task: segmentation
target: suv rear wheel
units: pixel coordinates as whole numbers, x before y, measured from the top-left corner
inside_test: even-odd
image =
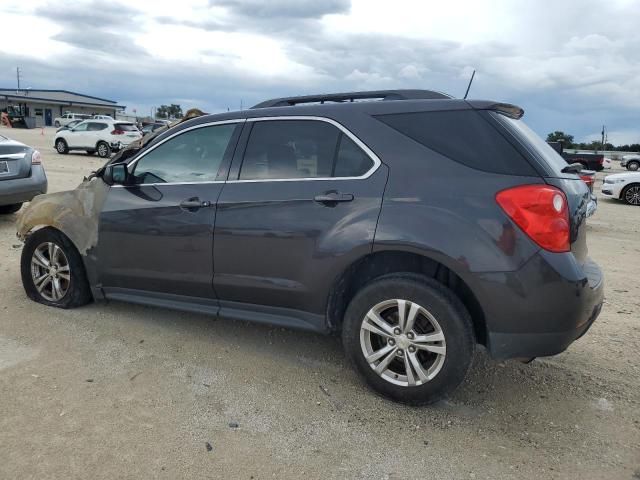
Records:
[[[445,287],[432,279],[413,274],[393,274],[376,279],[355,295],[346,312],[342,334],[343,343],[347,356],[358,371],[375,391],[394,400],[412,404],[428,404],[438,401],[462,382],[471,364],[474,348],[474,340],[471,319],[459,299]]]
[[[108,158],[111,154],[111,149],[109,145],[105,142],[99,142],[97,145],[97,152],[99,157],[104,158]]]
[[[24,288],[29,298],[40,303],[61,308],[72,308],[84,305],[91,301],[91,295],[82,260],[76,248],[66,236],[59,231],[52,228],[44,228],[33,233],[27,239],[21,255],[21,275]]]
[[[629,161],[627,164],[627,169],[631,171],[638,171],[640,168],[640,162],[635,160],[633,161]]]

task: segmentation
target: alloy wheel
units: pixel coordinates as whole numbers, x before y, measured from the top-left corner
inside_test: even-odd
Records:
[[[632,205],[640,205],[640,186],[636,185],[628,188],[625,192],[625,201]]]
[[[61,140],[57,142],[56,147],[57,151],[60,153],[64,153],[65,149],[65,145],[63,141]]]
[[[31,261],[31,274],[34,285],[41,296],[48,301],[56,302],[61,300],[67,293],[69,289],[71,280],[69,263],[67,258],[62,249],[54,243],[50,242],[46,242],[41,244],[34,250]]]
[[[444,334],[435,317],[424,307],[416,303],[402,299],[391,299],[379,303],[369,310],[362,322],[360,333],[360,344],[366,360],[370,366],[380,377],[393,384],[408,387],[422,385],[434,379],[443,366],[446,356],[446,343]]]
[[[107,153],[107,146],[104,144],[100,144],[98,147],[98,153],[100,157],[106,157]]]

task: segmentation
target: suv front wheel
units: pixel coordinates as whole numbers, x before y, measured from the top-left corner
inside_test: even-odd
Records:
[[[378,393],[394,400],[416,405],[435,403],[458,386],[464,379],[472,361],[475,344],[471,320],[467,311],[458,298],[443,285],[430,278],[412,274],[392,274],[377,279],[365,286],[352,300],[345,315],[342,334],[343,344],[348,358],[369,385]]]

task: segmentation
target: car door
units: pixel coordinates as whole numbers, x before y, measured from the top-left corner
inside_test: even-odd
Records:
[[[89,138],[88,131],[89,122],[82,122],[77,125],[66,132],[64,136],[66,140],[67,144],[69,148],[80,148],[87,147],[89,142]]]
[[[307,117],[248,119],[229,176],[218,201],[214,242],[214,287],[220,301],[222,315],[233,317],[239,308],[267,314],[277,323],[287,315],[306,323],[312,328],[321,328],[328,293],[336,278],[348,264],[370,252],[387,175],[386,168],[370,149],[338,123],[331,120]]]
[[[106,137],[105,133],[109,125],[104,122],[88,122],[88,125],[85,139],[86,143],[85,146],[95,148],[99,140]]]
[[[157,295],[183,301],[215,298],[212,286],[213,266],[213,230],[216,201],[224,181],[237,139],[238,121],[194,126],[166,136],[130,161],[131,183],[124,186],[115,185],[109,190],[100,218],[97,252],[99,268],[98,278],[106,294]]]

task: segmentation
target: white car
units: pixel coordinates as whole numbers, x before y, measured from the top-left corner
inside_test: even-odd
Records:
[[[640,154],[630,154],[622,156],[621,166],[631,171],[638,171],[640,168]]]
[[[611,158],[605,157],[604,158],[603,165],[603,169],[611,169],[612,167],[612,162]]]
[[[605,177],[601,190],[602,195],[606,197],[622,200],[628,204],[638,206],[640,206],[640,172],[629,172],[610,175]]]
[[[92,119],[109,120],[114,120],[113,117],[112,117],[108,115],[93,115]]]
[[[54,146],[57,152],[61,154],[65,154],[72,150],[83,150],[90,154],[97,152],[100,157],[105,158],[109,157],[113,151],[118,151],[133,142],[141,138],[142,134],[133,123],[121,121],[107,120],[97,120],[91,119],[82,122],[70,129],[57,132],[54,141]]]
[[[75,120],[85,120],[91,118],[91,116],[86,114],[81,114],[75,113],[67,112],[60,117],[55,118],[54,122],[54,126],[57,128],[64,126]]]

